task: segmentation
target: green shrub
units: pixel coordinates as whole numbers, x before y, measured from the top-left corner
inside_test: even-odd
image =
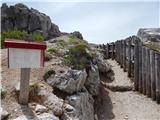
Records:
[[[56,43],[56,44],[58,48],[62,48],[62,49],[67,45],[64,40],[58,40]]]
[[[54,70],[50,70],[46,72],[43,77],[45,81],[52,75],[55,75],[55,71]]]
[[[33,33],[32,35],[31,33],[31,38],[35,41],[40,42],[44,41],[45,37],[39,34]]]
[[[58,53],[58,50],[57,49],[52,47],[53,48],[50,48],[46,51],[52,54],[54,53]]]
[[[29,34],[25,31],[16,30],[15,28],[15,30],[4,32],[1,33],[1,48],[4,48],[4,42],[6,38],[15,39],[24,40],[28,38],[30,38],[34,41],[43,41],[45,39],[44,36],[43,36],[39,34],[33,33],[34,34]]]
[[[74,45],[79,44],[79,42],[75,36],[70,36],[69,40],[69,44],[73,44]]]
[[[88,49],[88,46],[83,44],[78,44],[71,48],[69,48],[69,51],[67,57],[65,57],[65,63],[70,66],[71,66],[75,69],[83,69],[89,67],[91,62],[92,58],[89,53],[87,53],[86,49]]]

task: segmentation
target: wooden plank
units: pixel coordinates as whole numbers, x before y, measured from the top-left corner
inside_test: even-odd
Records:
[[[151,96],[152,100],[156,100],[156,88],[155,75],[155,52],[152,50],[150,50],[150,63],[151,69],[150,67],[151,73]]]
[[[29,94],[29,86],[30,72],[30,68],[21,68],[21,75],[20,84],[20,88],[19,103],[22,104],[27,105],[28,104]]]
[[[111,57],[113,61],[114,59],[114,43],[111,44],[111,51],[112,49]]]
[[[126,69],[126,40],[124,40],[124,67],[123,65],[124,72],[128,71]]]
[[[128,44],[128,77],[131,77],[131,39],[129,39]]]
[[[117,62],[117,40],[115,43],[115,59]]]
[[[135,53],[134,60],[134,88],[137,92],[138,91],[139,77],[139,41],[137,40],[135,40],[135,44],[134,53]]]
[[[140,42],[139,47],[139,67],[138,65],[139,69],[139,85],[138,89],[141,94],[142,92],[142,44]]]
[[[156,99],[157,103],[160,103],[160,53],[156,52],[155,57],[155,69],[156,83]]]
[[[121,54],[120,59],[120,66],[122,69],[123,65],[123,48],[122,50],[123,46],[122,48],[123,44],[121,39],[120,44],[120,56]]]
[[[142,85],[143,93],[145,96],[146,92],[146,49],[143,45],[142,50]]]
[[[151,76],[150,65],[150,49],[147,48],[147,54],[146,52],[147,62],[147,69],[146,73],[147,71],[146,76],[146,93],[148,97],[151,97],[151,79],[150,74]]]

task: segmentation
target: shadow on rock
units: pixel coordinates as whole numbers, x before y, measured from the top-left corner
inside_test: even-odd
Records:
[[[95,111],[98,117],[98,120],[112,120],[115,116],[112,111],[113,107],[112,102],[109,96],[109,93],[105,87],[101,84],[100,89],[100,93],[98,97],[96,98],[95,103]]]
[[[21,105],[21,108],[22,112],[27,119],[38,119],[30,107],[26,105]]]

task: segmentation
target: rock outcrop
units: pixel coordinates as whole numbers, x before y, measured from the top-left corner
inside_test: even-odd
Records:
[[[52,75],[47,79],[47,83],[53,87],[55,87],[61,90],[70,94],[71,94],[80,90],[83,88],[87,75],[86,71],[84,70],[76,70],[70,69],[64,73],[60,75]]]
[[[0,113],[1,119],[2,120],[6,120],[8,118],[9,114],[7,111],[2,108],[1,109]]]
[[[39,11],[32,8],[30,9],[25,5],[20,3],[13,6],[6,6],[8,5],[4,3],[1,7],[1,30],[2,32],[11,30],[16,29],[20,30],[24,30],[28,32],[34,33],[38,33],[44,35],[47,39],[60,36],[61,35],[61,31],[60,33],[58,26],[51,22],[51,21],[50,17],[44,14],[45,13],[40,13]]]
[[[52,114],[48,113],[44,113],[39,115],[32,117],[34,116],[30,116],[22,115],[13,120],[59,120],[59,118]]]
[[[73,31],[75,32],[71,33],[73,35],[82,40],[83,40],[83,38],[82,34],[78,31]]]
[[[99,72],[98,67],[97,65],[91,65],[91,70],[89,70],[88,76],[86,80],[85,85],[90,94],[94,96],[97,96],[99,92],[100,80]]]
[[[92,96],[89,94],[88,94],[87,90],[83,90],[85,91],[79,92],[77,93],[67,97],[66,100],[67,103],[64,106],[64,112],[62,118],[64,120],[94,120],[94,114],[93,101],[94,103]]]
[[[37,90],[37,94],[38,96],[42,96],[41,99],[42,97],[42,101],[45,106],[46,107],[50,109],[55,114],[53,115],[60,116],[61,116],[63,111],[63,109],[62,111],[64,101],[63,100],[59,98],[50,91],[46,89],[48,88],[47,87],[43,85],[42,85],[40,86],[39,86]]]
[[[139,30],[137,34],[138,37],[144,42],[150,41],[155,42],[160,42],[160,28],[144,28],[142,29],[143,28],[139,29]]]
[[[96,60],[98,68],[101,73],[106,73],[110,71],[111,69],[111,67],[109,63],[107,63],[107,60],[106,62],[101,54],[100,53]]]

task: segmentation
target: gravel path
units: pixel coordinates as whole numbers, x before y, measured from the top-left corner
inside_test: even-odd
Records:
[[[111,89],[108,89],[108,85],[113,86],[121,86],[122,88],[128,86],[126,87],[131,87],[134,85],[133,84],[127,76],[127,73],[124,73],[123,71],[118,65],[115,61],[109,60],[108,61],[113,67],[113,68],[115,75],[115,79],[112,83],[102,82],[101,89],[100,87],[101,96],[100,94],[101,100],[98,101],[98,105],[97,109],[96,109],[99,120],[160,120],[160,105],[159,105],[154,101],[153,101],[145,96],[137,92],[131,91],[133,90],[119,91],[115,91]]]

